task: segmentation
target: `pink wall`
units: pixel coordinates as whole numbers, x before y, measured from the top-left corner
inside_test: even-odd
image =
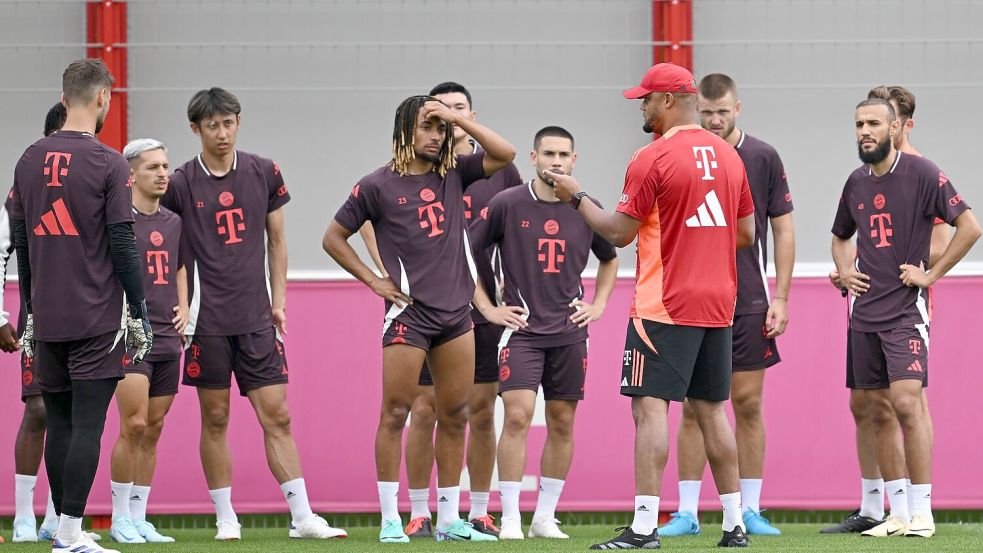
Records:
[[[379,398],[381,302],[355,282],[291,282],[289,289],[289,334],[286,341],[291,370],[290,403],[313,506],[320,511],[374,511],[377,507],[372,446]],[[853,508],[857,505],[859,472],[856,463],[853,428],[844,387],[845,301],[822,279],[795,279],[791,301],[791,326],[779,344],[784,363],[770,370],[764,395],[769,446],[762,505],[775,508]],[[981,350],[979,317],[983,310],[983,277],[951,277],[937,287],[929,395],[935,424],[935,506],[942,508],[983,508],[983,455],[979,390],[983,389],[983,375],[978,366]],[[619,510],[629,508],[633,494],[632,444],[633,430],[628,401],[619,395],[620,361],[633,282],[620,280],[605,317],[592,330],[586,401],[580,406],[576,430],[577,450],[560,510]],[[211,507],[197,454],[198,412],[193,390],[182,388],[166,424],[159,452],[160,464],[151,502],[151,513],[211,512]],[[234,501],[240,511],[268,512],[286,510],[279,489],[267,470],[259,428],[246,400],[233,400],[231,439],[235,460]],[[13,513],[13,443],[21,413],[17,361],[14,355],[2,355],[0,365],[9,385],[0,389],[0,441],[8,451],[0,458],[0,513]],[[103,441],[103,460],[89,504],[92,513],[109,512],[108,454],[115,438],[117,423],[113,406]],[[676,462],[669,461],[663,493],[663,509],[676,507]],[[528,474],[535,473],[546,428],[531,431]],[[703,495],[707,508],[720,508],[708,475]],[[36,501],[41,510],[47,486],[41,476]],[[15,305],[16,286],[8,286],[7,306]],[[531,509],[535,494],[525,492],[522,502]],[[678,420],[678,405],[672,409],[673,427]]]

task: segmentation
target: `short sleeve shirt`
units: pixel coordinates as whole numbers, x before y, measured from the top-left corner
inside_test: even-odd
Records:
[[[505,282],[504,300],[507,305],[524,307],[528,312],[527,327],[514,333],[510,337],[541,347],[552,347],[575,343],[587,338],[587,328],[579,328],[568,319],[576,311],[568,305],[584,295],[581,277],[591,252],[601,261],[608,261],[617,257],[614,247],[592,231],[580,215],[565,202],[545,202],[536,197],[532,182],[500,193],[491,200],[482,221],[473,228],[477,248],[498,245]]]
[[[268,214],[284,206],[290,199],[280,168],[273,160],[236,150],[232,169],[223,176],[215,176],[207,168],[200,155],[184,164],[174,172],[162,204],[181,217],[183,237],[189,248],[189,270],[193,279],[190,320],[186,334],[229,336],[252,333],[273,326],[266,258],[266,220]]]
[[[179,334],[171,322],[175,315],[173,308],[178,305],[177,290],[177,270],[183,266],[181,242],[182,221],[176,214],[162,207],[156,213],[149,215],[134,210],[134,232],[143,267],[144,285],[149,317],[154,333],[153,347],[147,358],[150,362],[180,358],[181,346]]]
[[[124,295],[110,258],[108,225],[133,222],[129,181],[129,165],[120,153],[102,144],[89,133],[62,130],[36,142],[25,151],[17,164],[9,203],[11,219],[26,222],[32,282],[32,305],[34,317],[34,335],[37,340],[54,342],[69,341],[102,335],[121,329],[125,320]]]
[[[736,149],[744,164],[755,207],[755,239],[752,246],[737,251],[738,294],[735,315],[767,312],[769,302],[769,295],[766,271],[768,256],[768,219],[785,215],[793,211],[792,199],[782,161],[778,153],[772,146],[743,132]]]
[[[636,290],[629,316],[663,323],[703,327],[726,327],[732,324],[737,293],[736,254],[736,220],[754,214],[754,205],[743,163],[733,146],[714,134],[697,127],[682,127],[670,132],[637,151],[628,166],[624,190],[616,211],[641,221],[637,242]]]
[[[457,157],[457,166],[442,177],[434,171],[419,175],[400,175],[388,164],[359,180],[347,200],[336,213],[335,220],[352,233],[357,232],[366,221],[371,221],[375,231],[380,256],[387,272],[403,293],[413,298],[414,305],[446,312],[456,311],[468,306],[473,298],[475,270],[465,216],[464,189],[484,177],[481,152]]]
[[[928,290],[906,286],[900,279],[900,264],[928,265],[932,231],[936,217],[950,224],[969,207],[943,172],[928,159],[898,152],[895,162],[887,174],[875,176],[867,165],[861,166],[850,175],[844,187],[831,232],[841,239],[848,239],[857,234],[857,270],[870,276],[870,290],[855,300],[851,314],[851,328],[863,332],[877,332],[912,324],[929,324]]]

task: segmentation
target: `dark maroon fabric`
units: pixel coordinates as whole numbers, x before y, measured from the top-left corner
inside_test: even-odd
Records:
[[[854,302],[851,319],[851,328],[863,332],[879,332],[906,325],[928,325],[928,290],[905,286],[899,277],[901,264],[928,265],[931,236],[936,216],[950,224],[969,207],[946,177],[934,163],[924,158],[899,153],[897,160],[889,172],[879,177],[872,175],[866,164],[852,173],[845,184],[832,229],[833,234],[843,239],[850,239],[856,232],[858,253],[857,266],[859,271],[870,276],[870,289]]]
[[[738,250],[736,261],[738,280],[738,290],[735,315],[767,312],[769,304],[767,282],[764,269],[767,265],[769,219],[793,212],[793,205],[782,160],[776,150],[765,142],[744,133],[736,149],[744,164],[755,207],[755,241],[751,247]]]
[[[465,218],[464,189],[485,176],[482,165],[483,152],[471,155],[457,156],[457,167],[442,178],[435,172],[418,175],[400,175],[387,165],[360,179],[347,200],[336,213],[335,220],[351,232],[357,232],[366,221],[371,221],[375,232],[380,256],[387,272],[398,287],[413,299],[415,305],[432,310],[455,312],[470,304],[474,290],[473,262]]]
[[[179,358],[182,347],[178,333],[171,322],[175,315],[173,308],[178,305],[177,290],[177,271],[183,265],[181,255],[181,239],[182,223],[180,218],[170,210],[162,207],[154,215],[147,215],[134,210],[134,231],[138,250],[143,264],[144,286],[149,318],[154,332],[154,339],[152,349],[145,359],[150,362]]]
[[[189,247],[188,270],[194,272],[198,288],[191,291],[199,306],[197,317],[193,315],[189,332],[198,335],[230,336],[253,333],[272,327],[273,322],[268,287],[266,249],[266,219],[268,215],[291,200],[278,165],[271,160],[236,150],[236,159],[230,172],[220,178],[209,173],[198,156],[175,170],[162,204],[182,218],[184,239]]]
[[[14,183],[8,202],[11,219],[26,221],[32,283],[32,302],[35,338],[40,341],[60,342],[100,336],[119,330],[122,326],[124,309],[123,292],[110,258],[108,225],[132,222],[128,164],[121,154],[100,143],[91,134],[71,131],[60,131],[36,142],[26,150],[16,165]]]
[[[544,202],[536,197],[531,183],[501,192],[490,201],[486,219],[472,229],[476,249],[497,245],[505,278],[504,302],[508,305],[525,307],[529,312],[528,327],[516,332],[513,340],[532,340],[532,344],[544,346],[570,344],[587,338],[587,328],[577,328],[568,318],[576,311],[568,305],[573,301],[583,298],[581,275],[586,266],[591,251],[603,262],[617,257],[614,247],[592,231],[577,212],[564,202]]]

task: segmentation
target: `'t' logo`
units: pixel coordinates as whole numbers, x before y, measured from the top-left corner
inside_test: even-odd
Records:
[[[226,235],[225,244],[231,244],[238,243],[243,241],[237,233],[245,230],[244,218],[242,208],[236,208],[216,212],[216,222],[218,226],[217,230],[219,235]]]
[[[148,273],[155,276],[154,285],[163,285],[168,283],[166,277],[169,273],[169,254],[167,250],[148,250],[147,255]]]
[[[429,227],[430,231],[428,237],[434,237],[444,233],[444,230],[440,229],[438,225],[445,221],[444,210],[442,203],[438,201],[419,208],[418,209],[418,216],[420,219],[420,227],[424,229]]]
[[[694,146],[693,149],[694,156],[696,157],[696,165],[697,169],[701,169],[704,173],[700,180],[715,180],[711,173],[711,169],[716,169],[718,164],[715,159],[716,155],[712,146]]]
[[[870,235],[872,239],[880,239],[875,245],[876,248],[889,247],[893,244],[887,239],[893,236],[891,213],[887,213],[871,214],[870,221],[871,228]]]
[[[538,241],[537,251],[542,252],[538,254],[538,261],[546,262],[546,266],[543,271],[545,273],[559,273],[558,264],[564,262],[565,240],[561,239],[541,238]]]
[[[68,173],[68,168],[72,155],[71,153],[57,152],[47,152],[45,158],[45,165],[43,169],[43,175],[52,177],[46,186],[55,187],[61,187],[60,177],[65,177]],[[64,165],[61,164],[64,160]]]

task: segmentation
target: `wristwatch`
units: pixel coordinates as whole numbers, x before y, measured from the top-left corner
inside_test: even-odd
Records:
[[[580,204],[582,199],[588,195],[586,191],[580,191],[575,194],[570,198],[569,203],[575,210],[579,209]]]

